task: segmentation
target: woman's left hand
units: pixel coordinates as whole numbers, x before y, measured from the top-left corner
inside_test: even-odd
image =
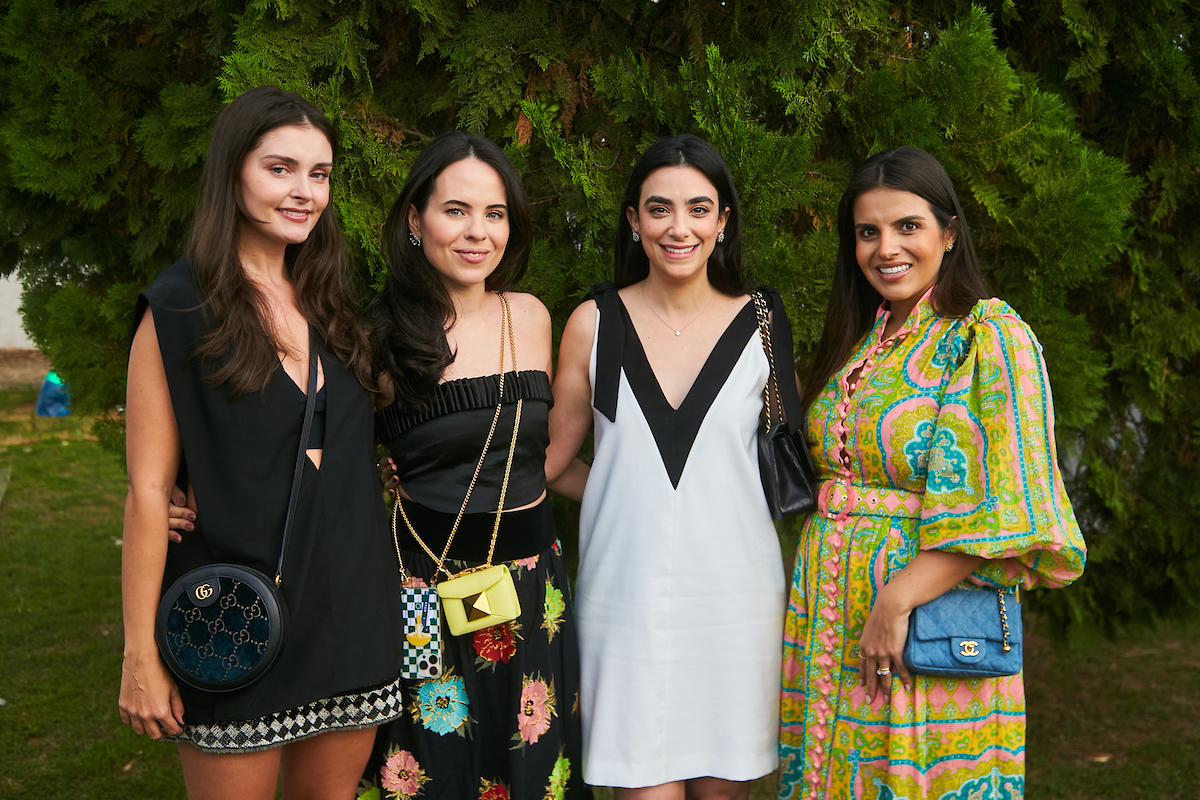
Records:
[[[922,550],[877,592],[859,643],[860,684],[864,686],[868,698],[873,701],[880,688],[890,695],[893,676],[898,676],[907,691],[912,692],[912,679],[904,664],[902,655],[907,636],[909,617],[913,609],[939,596],[966,578],[984,560],[978,556],[939,550]]]
[[[396,467],[392,458],[388,456],[377,462],[377,468],[380,470],[383,487],[391,497],[395,497],[396,493],[396,489],[399,485],[399,481]]]
[[[178,531],[194,532],[194,523],[197,515],[187,505],[187,497],[179,487],[175,486],[172,490],[171,497],[168,508],[168,537],[172,543],[182,543],[182,536]]]
[[[893,677],[899,677],[906,690],[912,691],[912,679],[904,664],[902,656],[907,636],[909,617],[912,607],[906,607],[891,589],[893,585],[887,584],[880,590],[865,624],[859,645],[860,661],[860,684],[864,686],[867,697],[872,701],[880,689],[890,695]]]

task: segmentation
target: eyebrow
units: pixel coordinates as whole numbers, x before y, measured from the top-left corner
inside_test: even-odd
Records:
[[[645,200],[645,205],[656,204],[671,205],[671,201],[666,198],[659,196],[650,196]],[[715,203],[712,199],[706,196],[697,196],[686,201],[685,205],[692,205],[704,203]]]
[[[261,161],[280,161],[293,167],[298,166],[299,162],[295,159],[291,157],[277,154],[267,154],[261,157]],[[314,165],[314,167],[332,167],[332,162],[324,162]]]
[[[898,219],[892,223],[893,226],[908,223],[906,222],[926,221],[925,217],[921,215],[912,215]],[[853,226],[855,230],[860,230],[864,228],[870,228],[879,227],[871,223],[857,223]]]
[[[443,202],[442,206],[453,205],[461,206],[465,208],[472,208],[471,204],[460,200],[451,199]],[[502,203],[494,203],[486,206],[487,209],[502,209],[507,210],[507,205]]]

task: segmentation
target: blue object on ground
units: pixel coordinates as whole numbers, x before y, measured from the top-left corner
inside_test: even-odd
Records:
[[[57,374],[52,369],[44,380],[40,390],[36,406],[36,415],[46,417],[58,417],[70,415],[69,394],[68,388]]]

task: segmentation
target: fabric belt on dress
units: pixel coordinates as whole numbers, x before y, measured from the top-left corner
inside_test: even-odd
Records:
[[[919,518],[924,494],[920,492],[855,483],[839,477],[820,482],[817,504],[817,514],[829,520],[842,519],[849,516],[866,516]]]

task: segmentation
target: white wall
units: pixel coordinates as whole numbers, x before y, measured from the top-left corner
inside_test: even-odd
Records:
[[[7,278],[0,277],[0,348],[34,349],[35,345],[28,337],[23,329],[21,316],[18,311],[20,302],[21,286],[15,274]]]

